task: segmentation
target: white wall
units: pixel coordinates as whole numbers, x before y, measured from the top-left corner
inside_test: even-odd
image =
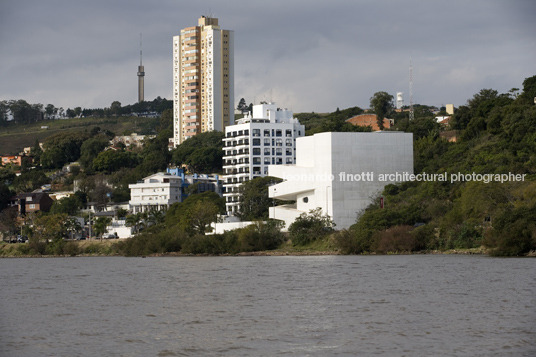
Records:
[[[413,141],[412,134],[396,132],[375,132],[373,133],[321,133],[297,139],[296,165],[269,166],[269,175],[282,178],[286,181],[269,188],[269,196],[286,200],[296,200],[295,206],[276,207],[270,210],[270,218],[283,219],[288,227],[298,215],[320,206],[323,213],[330,215],[335,222],[337,229],[347,228],[356,222],[358,216],[372,201],[386,185],[395,181],[379,181],[379,174],[413,172]]]

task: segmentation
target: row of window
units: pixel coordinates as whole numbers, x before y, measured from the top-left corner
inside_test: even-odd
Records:
[[[283,148],[264,148],[264,155],[274,155],[281,156],[283,152]],[[261,149],[259,148],[253,148],[252,154],[255,155],[261,155]],[[286,156],[289,156],[293,154],[293,149],[291,148],[286,148],[285,153]]]
[[[277,137],[282,137],[283,135],[283,130],[279,129],[264,129],[263,132],[263,136],[266,137],[274,136]],[[233,137],[245,135],[248,136],[249,134],[249,130],[245,129],[247,130],[242,130],[230,132],[227,132],[226,137]],[[252,136],[256,137],[260,137],[261,135],[261,129],[252,129]],[[288,137],[292,137],[292,130],[290,129],[286,129],[285,132],[285,136]],[[298,136],[301,136],[301,131],[298,131]]]
[[[265,138],[264,141],[264,146],[283,146],[283,140],[281,139],[275,139]],[[261,146],[261,139],[257,138],[253,138],[252,141],[252,145],[255,146]],[[285,144],[285,146],[290,147],[292,147],[293,143],[293,139],[286,139]]]
[[[263,136],[271,136],[281,137],[283,131],[279,129],[264,129]],[[256,137],[257,136],[261,136],[261,129],[253,129],[252,132],[252,136]],[[285,136],[290,137],[292,137],[292,130],[288,129],[286,130],[285,131]],[[270,134],[271,131],[271,135]]]
[[[283,160],[283,158],[275,157],[269,158],[271,157],[264,157],[264,165],[279,165],[284,164],[282,163],[289,164],[294,164],[294,160],[292,157],[288,157]],[[242,167],[238,168],[228,168],[224,170],[226,175],[231,175],[238,174],[249,173],[249,167]],[[253,174],[260,174],[262,166],[253,166]],[[253,165],[261,165],[261,159],[253,157]],[[264,169],[264,174],[266,175],[268,171],[268,167],[266,166],[262,169]]]

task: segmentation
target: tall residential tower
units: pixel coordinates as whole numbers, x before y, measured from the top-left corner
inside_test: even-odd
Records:
[[[214,130],[223,131],[225,127],[234,123],[234,36],[233,31],[220,29],[217,18],[203,17],[199,18],[197,26],[182,29],[179,36],[173,36],[173,82],[174,126],[173,142],[175,147],[185,140],[199,133]]]

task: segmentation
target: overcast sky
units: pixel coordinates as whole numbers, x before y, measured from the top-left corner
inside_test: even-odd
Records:
[[[201,15],[217,17],[222,28],[235,31],[235,102],[244,97],[248,103],[271,99],[281,106],[300,112],[308,111],[328,112],[353,106],[368,107],[370,98],[376,91],[385,91],[395,96],[398,91],[404,92],[405,103],[409,105],[409,63],[413,61],[413,90],[415,103],[439,106],[450,103],[460,106],[481,89],[492,88],[504,93],[514,87],[522,88],[523,79],[536,75],[536,0],[347,0],[248,0],[167,0],[153,1],[111,0],[0,0],[0,100],[24,99],[31,103],[53,104],[58,107],[108,108],[113,100],[118,100],[124,105],[137,102],[137,67],[139,63],[139,34],[143,32],[143,63],[145,67],[145,100],[152,100],[158,96],[172,99],[172,37],[185,27],[194,26]]]

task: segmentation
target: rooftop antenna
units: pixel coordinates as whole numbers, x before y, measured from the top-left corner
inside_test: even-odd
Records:
[[[409,76],[409,92],[410,100],[409,119],[410,121],[414,120],[414,116],[413,99],[413,70],[412,59],[410,56]]]

